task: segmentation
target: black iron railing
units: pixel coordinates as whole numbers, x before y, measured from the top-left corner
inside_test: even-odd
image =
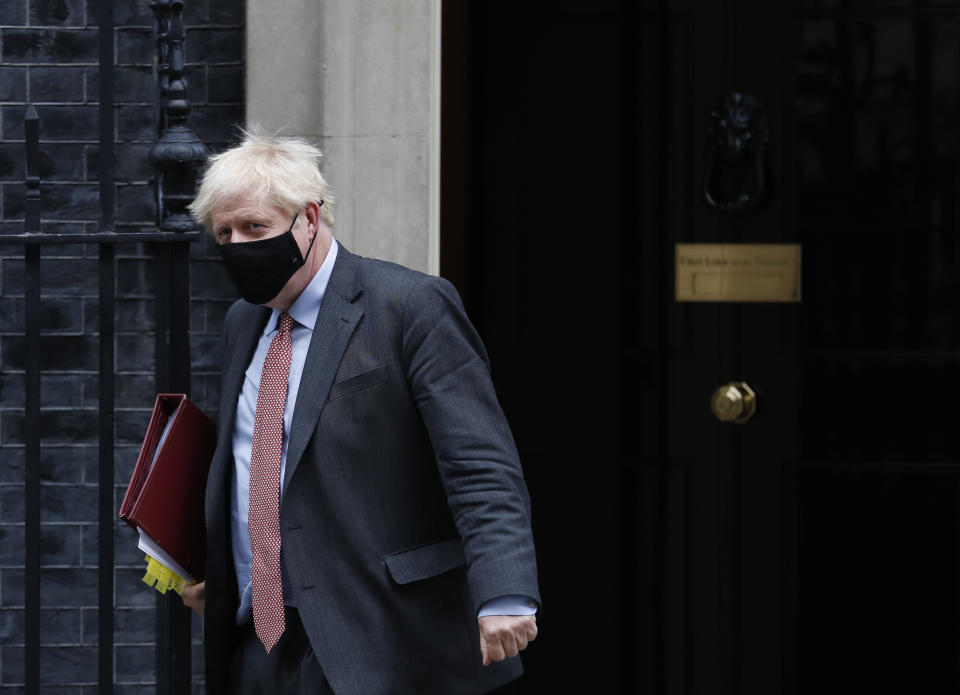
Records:
[[[113,694],[114,597],[114,554],[113,531],[116,521],[114,482],[115,415],[114,410],[114,362],[115,244],[135,241],[148,244],[155,258],[156,390],[190,393],[189,319],[190,315],[189,246],[200,234],[185,208],[193,198],[197,170],[206,150],[186,124],[190,109],[184,77],[183,0],[156,0],[151,4],[156,20],[159,119],[157,142],[150,154],[157,171],[157,231],[117,233],[114,229],[114,85],[113,0],[98,0],[99,34],[99,94],[100,228],[94,233],[46,234],[41,223],[39,120],[35,108],[29,107],[25,119],[26,163],[25,233],[3,237],[4,242],[24,244],[25,270],[25,581],[24,682],[27,695],[40,693],[41,527],[41,323],[41,251],[44,246],[68,244],[98,244],[99,252],[99,499],[98,681],[100,695]],[[189,614],[174,596],[157,596],[156,692],[165,695],[188,693],[191,679]]]

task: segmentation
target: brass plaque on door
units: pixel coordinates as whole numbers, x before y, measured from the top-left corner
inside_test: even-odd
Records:
[[[676,300],[687,302],[799,302],[801,298],[801,244],[676,244]]]

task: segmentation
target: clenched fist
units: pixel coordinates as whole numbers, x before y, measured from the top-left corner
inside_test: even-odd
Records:
[[[534,640],[537,635],[536,615],[517,616],[511,615],[490,615],[478,619],[480,635],[480,642],[483,665],[487,666],[493,661],[502,661],[506,658],[515,656],[527,647],[528,643]]]

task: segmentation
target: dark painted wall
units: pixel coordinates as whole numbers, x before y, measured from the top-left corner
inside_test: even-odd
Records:
[[[95,693],[97,624],[97,247],[72,245],[43,248],[43,374],[42,681],[64,693]],[[23,120],[26,103],[35,103],[40,117],[42,218],[45,232],[93,232],[98,227],[98,40],[96,0],[3,0],[0,13],[0,235],[23,232],[24,163]],[[23,683],[23,461],[22,430],[24,341],[22,246],[0,243],[0,694]],[[116,217],[118,231],[150,230],[156,224],[152,172],[147,154],[157,135],[155,41],[149,1],[114,2],[116,62]],[[117,504],[129,479],[155,393],[153,316],[152,255],[142,244],[119,245],[116,264]],[[209,148],[222,148],[243,115],[243,5],[232,0],[189,0],[186,4],[188,78],[193,110],[189,123]],[[118,694],[150,691],[154,678],[154,592],[140,582],[144,564],[131,530],[116,526],[115,673]],[[194,245],[191,271],[193,396],[208,411],[217,403],[219,386],[218,345],[221,319],[233,296],[209,239]],[[195,681],[202,679],[199,653],[195,647]]]

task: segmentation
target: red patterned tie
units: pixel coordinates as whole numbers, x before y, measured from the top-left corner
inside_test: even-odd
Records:
[[[285,629],[284,606],[281,573],[281,536],[279,526],[279,501],[284,407],[286,398],[292,351],[291,331],[294,319],[284,311],[279,317],[277,333],[272,340],[263,365],[256,408],[250,463],[248,525],[252,551],[252,604],[255,632],[269,653]]]

